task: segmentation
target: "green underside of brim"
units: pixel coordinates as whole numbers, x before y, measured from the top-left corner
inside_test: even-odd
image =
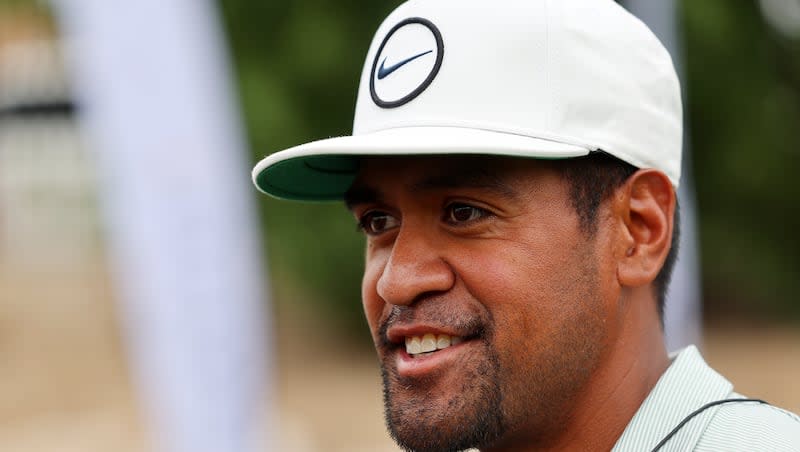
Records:
[[[256,184],[263,191],[277,198],[302,201],[333,201],[342,200],[344,194],[355,178],[358,168],[358,158],[351,156],[314,156],[291,159],[274,164],[259,173],[256,178]]]
[[[298,157],[276,163],[261,171],[256,178],[256,184],[263,191],[272,196],[280,199],[315,202],[330,201],[341,201],[357,175],[359,164],[359,156],[353,155],[325,155],[321,156]],[[546,160],[559,160],[563,157],[537,157],[509,156],[516,158],[532,158]],[[494,155],[496,154],[448,154],[454,156]],[[420,154],[407,154],[411,156]]]

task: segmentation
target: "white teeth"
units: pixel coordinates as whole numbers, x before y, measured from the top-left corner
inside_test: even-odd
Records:
[[[446,334],[435,335],[431,333],[427,333],[422,336],[410,336],[405,338],[406,352],[410,355],[416,355],[433,352],[442,349],[461,343],[463,340],[461,337],[445,335]]]
[[[406,340],[406,349],[407,353],[412,354],[417,354],[421,353],[421,341],[419,337],[416,336],[411,338],[407,337]]]
[[[431,352],[436,350],[437,344],[436,337],[432,334],[428,333],[423,336],[421,343],[421,350],[424,354],[424,352]]]

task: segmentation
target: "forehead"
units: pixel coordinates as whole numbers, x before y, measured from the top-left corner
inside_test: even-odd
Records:
[[[379,199],[389,191],[401,190],[412,193],[424,194],[436,191],[461,188],[470,189],[480,189],[511,198],[541,190],[545,182],[554,178],[555,171],[548,161],[510,157],[464,155],[422,156],[378,157],[365,158],[360,161],[357,177],[345,196],[348,207],[363,200]]]

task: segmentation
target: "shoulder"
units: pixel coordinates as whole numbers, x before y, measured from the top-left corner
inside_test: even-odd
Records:
[[[800,452],[800,417],[788,411],[768,404],[750,403],[730,403],[720,406],[697,444],[696,451],[755,451]]]

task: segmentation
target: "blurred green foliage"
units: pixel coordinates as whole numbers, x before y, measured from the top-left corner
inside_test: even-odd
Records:
[[[800,218],[798,214],[800,155],[800,43],[781,36],[771,29],[762,17],[756,1],[705,0],[697,1],[685,0],[682,9],[688,77],[687,101],[695,185],[697,191],[705,305],[708,316],[800,320],[800,306],[796,294],[800,293]]]
[[[693,170],[698,200],[704,296],[707,317],[785,319],[800,320],[800,304],[794,298],[800,290],[800,246],[800,217],[797,213],[800,136],[800,43],[779,36],[765,23],[755,1],[685,0],[681,5],[688,99],[686,103],[693,156]],[[381,20],[401,1],[304,2],[262,2],[250,0],[220,0],[232,49],[254,162],[262,155],[315,139],[350,134],[358,80],[370,40]],[[348,331],[363,333],[359,289],[362,266],[363,241],[352,220],[340,204],[299,204],[260,197],[273,281],[279,294],[303,293],[311,297],[314,308]],[[278,298],[278,305],[295,302],[289,294]]]
[[[255,162],[265,154],[315,139],[351,134],[358,79],[370,41],[381,20],[401,1],[381,2],[369,1],[335,2],[315,1],[289,2],[238,0],[222,0],[221,5],[234,57],[242,105]],[[333,323],[356,338],[368,337],[361,307],[360,287],[364,242],[355,221],[340,203],[294,203],[260,197],[263,224],[267,232],[267,248],[273,285],[279,310],[285,303],[309,302]]]

